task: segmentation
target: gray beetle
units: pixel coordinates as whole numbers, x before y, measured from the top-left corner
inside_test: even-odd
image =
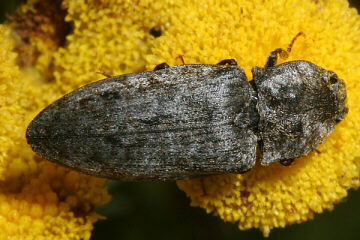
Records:
[[[253,80],[249,82],[246,77],[242,68],[238,66],[235,60],[225,60],[216,65],[182,65],[170,67],[166,64],[160,64],[152,71],[111,77],[85,86],[64,96],[46,108],[32,121],[27,130],[26,137],[31,148],[43,158],[83,173],[95,176],[126,181],[157,180],[176,180],[217,174],[246,172],[254,166],[257,158],[264,166],[277,161],[285,165],[290,164],[293,159],[306,155],[317,148],[333,130],[335,124],[344,119],[347,113],[345,84],[336,74],[307,61],[291,61],[276,66],[278,55],[285,58],[290,52],[295,39],[300,33],[293,40],[287,50],[277,49],[271,53],[264,68],[253,67]],[[261,154],[257,157],[257,149]]]

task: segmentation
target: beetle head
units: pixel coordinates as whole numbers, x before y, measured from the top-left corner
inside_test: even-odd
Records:
[[[348,110],[346,102],[346,89],[344,81],[339,78],[338,77],[334,72],[330,71],[328,71],[328,85],[331,92],[334,96],[335,101],[334,102],[335,106],[334,107],[335,112],[334,113],[334,119],[337,123],[344,119],[348,112]]]

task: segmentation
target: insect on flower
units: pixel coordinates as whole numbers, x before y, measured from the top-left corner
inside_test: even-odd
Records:
[[[160,64],[152,72],[143,72],[112,77],[87,85],[64,96],[43,110],[29,125],[26,135],[29,144],[35,152],[45,159],[83,173],[100,177],[129,181],[152,180],[175,180],[217,174],[246,172],[255,165],[258,147],[261,153],[260,162],[264,165],[279,161],[284,165],[290,164],[293,159],[306,155],[317,148],[333,130],[335,124],[344,119],[347,113],[345,84],[336,74],[307,61],[293,61],[276,65],[278,54],[283,58],[287,57],[296,38],[303,33],[299,33],[293,40],[287,50],[277,49],[271,53],[264,68],[253,67],[253,80],[249,82],[242,68],[232,59],[225,60],[216,65],[182,65],[170,67],[166,64]]]

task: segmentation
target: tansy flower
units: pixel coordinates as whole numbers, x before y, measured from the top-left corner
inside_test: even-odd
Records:
[[[191,198],[193,206],[199,206],[227,221],[238,222],[240,229],[259,228],[267,237],[271,229],[305,221],[327,209],[331,210],[333,205],[345,197],[349,188],[355,188],[359,186],[360,138],[360,107],[356,100],[360,98],[360,19],[355,9],[350,9],[346,0],[230,0],[168,1],[75,0],[54,1],[37,0],[20,7],[8,25],[0,27],[0,104],[1,108],[0,151],[0,223],[6,229],[0,232],[0,236],[22,236],[66,239],[89,238],[92,225],[99,217],[93,210],[109,200],[103,180],[75,173],[37,158],[26,144],[24,135],[27,124],[44,107],[60,96],[83,85],[104,78],[96,71],[103,71],[111,75],[150,70],[159,63],[166,62],[170,65],[181,64],[177,56],[182,55],[187,64],[199,63],[214,64],[225,58],[235,58],[251,80],[251,67],[264,65],[270,51],[280,47],[285,48],[297,33],[302,32],[306,35],[298,38],[288,60],[306,60],[333,71],[346,82],[349,112],[345,120],[338,124],[331,136],[312,153],[305,157],[298,159],[289,167],[273,164],[267,167],[257,166],[244,175],[229,174],[177,182],[179,186]]]

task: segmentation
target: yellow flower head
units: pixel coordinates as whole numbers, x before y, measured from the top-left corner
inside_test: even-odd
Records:
[[[12,35],[8,27],[0,26],[0,99],[1,113],[0,177],[2,184],[0,195],[0,223],[7,228],[0,235],[56,236],[60,239],[65,236],[70,239],[89,238],[92,223],[99,217],[92,211],[109,200],[103,185],[104,181],[72,172],[35,157],[26,144],[24,133],[27,125],[42,108],[60,96],[83,85],[104,78],[95,72],[103,71],[111,75],[150,70],[159,63],[166,62],[170,65],[182,64],[177,56],[182,55],[186,64],[202,63],[213,64],[227,58],[234,58],[245,71],[248,79],[252,79],[251,67],[264,65],[270,51],[280,47],[285,48],[297,33],[302,32],[306,35],[298,38],[287,61],[296,60],[306,60],[326,69],[333,71],[346,82],[349,112],[345,120],[338,124],[329,138],[314,152],[297,160],[288,168],[276,163],[266,167],[258,165],[249,172],[242,175],[231,174],[177,182],[179,187],[191,198],[193,206],[199,206],[227,221],[238,222],[240,229],[259,228],[267,237],[271,229],[306,220],[326,209],[332,209],[334,204],[346,196],[347,189],[359,186],[360,126],[360,107],[356,100],[360,98],[360,20],[356,10],[349,8],[346,0],[214,0],[184,1],[163,0],[159,1],[143,0],[93,0],[83,1],[63,0],[60,9],[56,2],[37,0],[20,8],[10,25],[17,33]],[[21,68],[16,67],[16,51],[17,61]]]

